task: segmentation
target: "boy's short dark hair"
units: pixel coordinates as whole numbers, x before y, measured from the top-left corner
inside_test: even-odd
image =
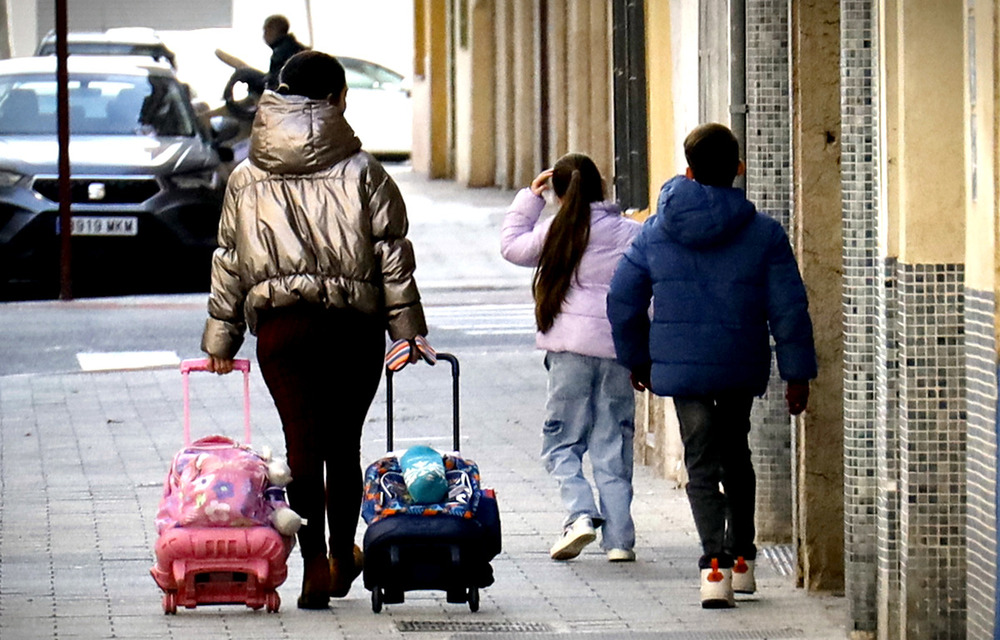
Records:
[[[287,34],[290,29],[290,24],[288,20],[284,15],[275,14],[266,18],[263,24],[263,28],[267,29],[268,28],[274,29],[278,34]]]
[[[279,74],[279,92],[291,95],[298,95],[317,100],[324,100],[331,96],[337,99],[346,85],[346,77],[344,68],[338,60],[332,56],[315,50],[306,50],[293,55],[285,64]]]
[[[684,153],[695,180],[707,186],[724,187],[731,187],[737,175],[740,161],[738,140],[729,128],[716,122],[700,125],[690,132],[684,142]]]

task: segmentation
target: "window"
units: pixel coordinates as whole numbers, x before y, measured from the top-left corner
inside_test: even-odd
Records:
[[[197,133],[196,123],[185,94],[177,82],[168,77],[102,76],[76,76],[69,80],[70,126],[73,134],[191,136]],[[57,84],[53,76],[8,76],[0,78],[0,134],[53,135],[57,132]]]

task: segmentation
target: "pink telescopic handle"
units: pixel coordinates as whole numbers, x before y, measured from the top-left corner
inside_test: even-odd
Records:
[[[208,371],[209,359],[193,359],[183,360],[180,365],[182,376],[183,402],[184,432],[184,446],[190,445],[190,403],[188,374],[192,371]],[[243,372],[244,444],[251,444],[250,400],[249,391],[249,383],[250,361],[246,359],[234,359],[232,368]]]

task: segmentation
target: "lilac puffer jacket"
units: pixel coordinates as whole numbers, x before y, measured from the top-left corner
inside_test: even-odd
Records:
[[[641,228],[639,223],[623,216],[618,206],[610,202],[596,202],[591,204],[591,227],[589,244],[581,260],[577,274],[551,329],[536,336],[536,346],[540,349],[556,352],[569,352],[605,358],[615,358],[615,351],[606,310],[606,299],[610,282],[619,260]],[[533,267],[537,266],[546,234],[552,222],[551,217],[539,224],[538,220],[545,205],[545,200],[525,188],[518,192],[505,217],[501,234],[501,255],[510,262],[522,266]]]

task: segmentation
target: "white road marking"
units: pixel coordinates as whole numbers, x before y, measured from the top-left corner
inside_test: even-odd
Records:
[[[180,359],[175,351],[134,351],[130,352],[85,352],[77,354],[77,359],[82,371],[104,371],[141,369],[159,367],[176,366],[180,365]]]
[[[437,329],[462,331],[469,335],[533,335],[535,331],[534,308],[532,304],[484,304],[482,305],[461,305],[424,308],[428,323]]]

